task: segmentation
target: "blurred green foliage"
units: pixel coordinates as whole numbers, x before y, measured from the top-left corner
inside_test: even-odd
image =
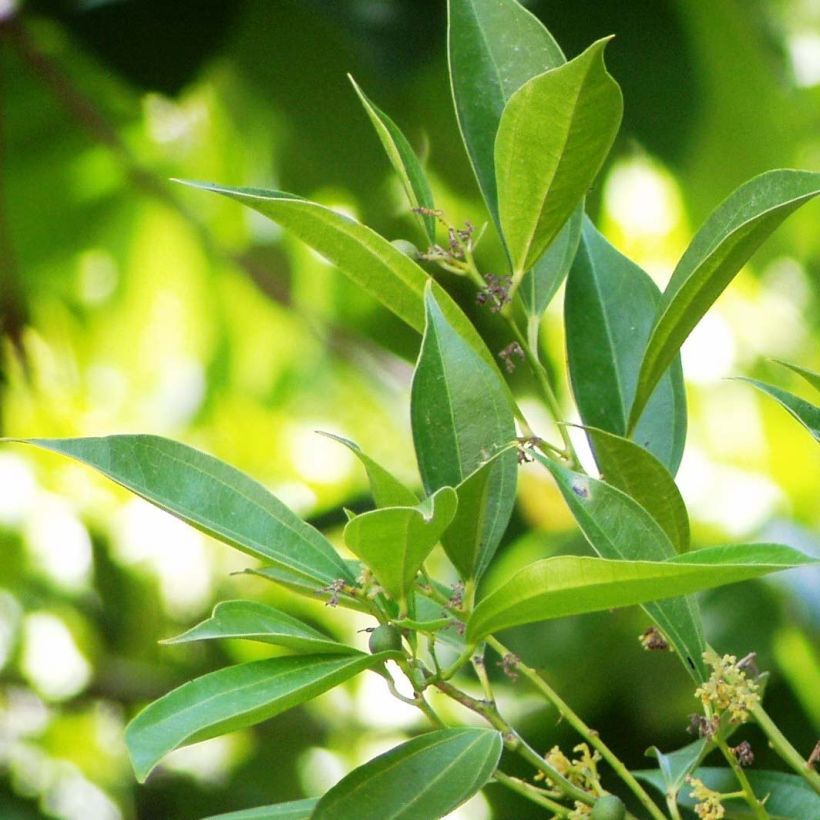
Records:
[[[446,77],[443,0],[143,0],[0,2],[0,319],[3,335],[0,423],[8,436],[92,435],[134,430],[168,435],[208,450],[252,474],[338,539],[346,508],[366,508],[365,478],[347,451],[312,430],[344,434],[414,484],[408,417],[409,376],[420,339],[335,274],[321,258],[238,206],[173,186],[169,176],[280,188],[348,209],[385,235],[422,243],[346,73],[428,153],[437,198],[454,221],[487,219],[457,135]],[[331,621],[325,609],[240,572],[250,564],[75,465],[5,446],[0,454],[0,815],[4,818],[184,818],[315,794],[414,726],[405,715],[385,711],[378,684],[360,683],[246,732],[180,752],[139,790],[123,753],[122,727],[138,707],[184,680],[233,660],[264,656],[271,649],[236,644],[160,647],[156,641],[181,631],[221,599],[244,596],[267,600],[329,630],[368,626],[352,615]],[[547,0],[529,3],[570,55],[614,31],[608,65],[625,90],[625,124],[611,161],[589,200],[589,209],[609,238],[664,282],[693,229],[736,184],[773,166],[820,169],[820,10],[808,0],[662,0]],[[818,553],[820,464],[807,436],[780,408],[723,375],[755,375],[801,393],[799,379],[766,362],[771,355],[820,370],[820,208],[816,202],[796,214],[760,252],[683,354],[690,381],[691,435],[680,478],[694,520],[695,543],[773,539]],[[507,643],[538,665],[630,766],[641,764],[639,749],[682,745],[693,698],[675,659],[646,655],[635,640],[645,619],[632,609],[514,630]],[[767,695],[770,711],[800,750],[809,751],[819,726],[817,634],[820,606],[809,574],[794,573],[782,581],[748,583],[703,596],[707,631],[714,646],[739,656],[753,650],[772,675]],[[540,475],[524,474],[518,511],[491,583],[538,556],[585,549],[555,491]],[[509,690],[527,732],[539,747],[575,743],[554,715],[535,710],[522,683]],[[458,816],[527,818],[532,810],[491,788]],[[563,385],[563,341],[548,314],[543,339]],[[475,313],[459,282],[447,282],[467,311]],[[482,249],[490,264],[500,256],[489,235]]]

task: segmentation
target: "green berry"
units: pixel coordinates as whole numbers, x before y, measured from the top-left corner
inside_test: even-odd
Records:
[[[383,624],[374,629],[369,638],[369,648],[372,654],[387,651],[401,651],[402,647],[401,635],[398,629],[391,625],[387,624]]]
[[[626,811],[624,804],[618,796],[612,794],[608,794],[599,798],[594,805],[590,816],[591,820],[623,820]]]

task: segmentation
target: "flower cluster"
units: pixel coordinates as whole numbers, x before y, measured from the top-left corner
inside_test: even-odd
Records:
[[[750,711],[760,700],[757,683],[750,679],[735,657],[730,655],[718,656],[713,650],[708,650],[703,655],[705,662],[714,669],[709,680],[696,690],[695,696],[699,697],[705,708],[710,706],[721,712],[728,709],[731,723],[743,723],[748,720]]]
[[[689,796],[698,801],[694,808],[695,812],[701,820],[721,820],[725,815],[725,809],[721,803],[722,797],[720,793],[708,788],[702,781],[696,778],[689,776],[687,781],[692,788]]]

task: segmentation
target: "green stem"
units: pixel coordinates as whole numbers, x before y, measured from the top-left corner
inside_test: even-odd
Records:
[[[745,772],[723,738],[716,736],[715,741],[734,773],[742,789],[741,795],[745,800],[758,820],[767,820],[769,816],[763,805],[757,798]]]
[[[461,668],[471,660],[477,645],[473,644],[466,647],[459,656],[450,666],[446,667],[438,677],[442,680],[448,680],[454,676]]]
[[[531,784],[518,778],[512,777],[497,769],[493,776],[496,781],[529,800],[553,812],[556,817],[561,818],[567,817],[570,811],[568,808],[552,800],[543,794],[542,790]]]
[[[553,704],[561,716],[586,740],[593,746],[638,799],[654,820],[666,820],[663,814],[645,790],[596,732],[592,730],[546,682],[534,669],[519,661],[516,669],[525,677]],[[485,641],[502,656],[512,654],[498,640],[490,636]]]
[[[666,803],[668,811],[669,811],[671,820],[681,820],[680,812],[677,803],[677,791],[673,794],[669,793],[666,794]]]

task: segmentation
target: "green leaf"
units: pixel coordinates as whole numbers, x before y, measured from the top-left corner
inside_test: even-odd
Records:
[[[658,772],[661,776],[663,784],[662,790],[664,794],[670,793],[676,794],[684,784],[686,778],[697,766],[706,754],[710,744],[705,738],[701,738],[684,747],[669,753],[664,753],[654,746],[647,750],[646,755],[657,758],[658,764]]]
[[[338,642],[287,614],[262,603],[241,600],[219,602],[214,609],[211,617],[178,636],[160,642],[167,644],[176,644],[202,640],[240,638],[258,641],[286,647],[301,653],[314,653],[355,654],[356,650]]]
[[[813,387],[818,391],[820,391],[820,374],[817,373],[806,368],[779,360],[775,360],[779,364],[790,369],[802,377]]]
[[[280,657],[240,664],[209,673],[186,683],[147,706],[126,727],[125,740],[138,781],[143,782],[164,755],[176,748],[256,724],[315,697],[366,669],[377,666],[394,653],[367,655],[359,653],[351,656],[329,655],[312,655]]]
[[[758,389],[774,398],[798,421],[808,430],[815,440],[820,442],[820,407],[813,404],[791,393],[774,386],[749,378],[737,377],[737,381],[743,381],[753,385]]]
[[[739,187],[711,214],[694,238],[678,264],[663,295],[641,368],[629,425],[631,430],[639,419],[660,378],[694,327],[756,250],[787,216],[820,192],[820,173],[792,170],[773,170],[757,176]]]
[[[344,528],[345,543],[374,573],[379,583],[394,600],[403,599],[411,586],[421,565],[438,542],[444,530],[452,520],[457,507],[457,495],[451,487],[443,487],[415,507],[391,507],[374,510],[354,517]]]
[[[771,820],[794,820],[798,818],[809,818],[820,817],[820,798],[806,781],[798,775],[776,771],[747,770],[746,775],[755,794],[760,799],[768,797],[765,804],[767,816]],[[729,768],[703,767],[696,770],[693,775],[711,789],[723,793],[737,792],[740,788],[733,772]],[[741,797],[723,800],[729,818],[750,818],[755,816],[747,803]],[[665,792],[663,778],[657,770],[639,770],[632,772],[636,777],[652,785],[660,791]],[[684,786],[678,797],[678,804],[692,809],[697,801],[689,795],[691,789]]]
[[[512,407],[497,370],[488,368],[447,319],[433,293],[426,294],[427,324],[413,380],[411,395],[411,415],[414,443],[422,480],[428,492],[446,486],[458,486],[497,452],[515,439],[515,426]],[[452,556],[466,573],[465,559],[470,553],[475,559],[465,577],[472,577],[496,549],[510,518],[515,500],[517,473],[517,455],[511,450],[495,462],[480,493],[484,505],[481,529],[475,532],[475,543],[457,546]],[[468,490],[476,498],[477,484]],[[453,547],[453,539],[447,539],[443,545]]]
[[[432,193],[421,163],[404,135],[395,123],[368,98],[352,77],[348,76],[372,123],[394,170],[399,177],[411,207],[432,209],[435,207]],[[431,244],[435,242],[436,221],[433,215],[419,215],[422,225]]]
[[[525,311],[531,317],[540,317],[544,312],[568,274],[578,249],[584,217],[584,206],[579,206],[560,231],[531,270],[525,274],[518,291]]]
[[[463,140],[486,204],[495,222],[499,226],[494,153],[495,139],[504,108],[511,95],[531,78],[566,62],[559,46],[539,20],[516,0],[448,0],[448,51],[451,84],[456,114]]]
[[[676,551],[663,529],[638,503],[620,490],[586,475],[574,472],[556,462],[534,453],[535,458],[549,470],[587,541],[602,558],[612,559],[662,561],[676,556]],[[671,599],[660,603],[643,603],[643,608],[665,635],[678,654],[689,674],[698,682],[707,679],[709,674],[702,659],[706,644],[696,602],[691,597]]]
[[[629,410],[634,396],[643,355],[660,298],[660,290],[644,271],[616,250],[589,221],[585,219],[580,246],[569,274],[565,299],[565,319],[569,373],[578,410],[585,425],[626,437]],[[677,471],[685,444],[687,420],[686,399],[679,357],[664,376],[632,438],[659,459],[673,475]]]
[[[760,576],[784,569],[817,562],[787,547],[767,544],[751,544],[702,549],[665,561],[641,561],[611,560],[582,556],[561,556],[540,560],[522,569],[478,604],[468,622],[466,639],[468,643],[477,641],[493,632],[528,623],[633,605],[679,596]]]
[[[684,502],[672,476],[661,462],[647,450],[628,439],[593,427],[585,427],[586,432],[592,446],[595,458],[605,482],[623,491],[641,505],[662,527],[677,551],[682,552],[688,550],[690,541],[689,518]]]
[[[363,452],[356,443],[340,436],[320,431],[320,434],[332,439],[348,447],[364,466],[370,483],[372,495],[378,507],[414,506],[420,501],[415,493],[408,488],[388,471]]]
[[[172,440],[150,435],[117,435],[97,438],[19,440],[70,457],[88,465],[155,505],[210,535],[242,551],[275,564],[321,585],[337,579],[353,580],[347,566],[324,536],[297,516],[261,485],[243,473],[211,456]]]
[[[315,807],[318,802],[318,798],[309,798],[307,799],[299,800],[242,810],[208,817],[203,820],[309,820]]]
[[[393,820],[433,820],[449,813],[477,792],[489,779],[498,763],[502,749],[501,735],[493,730],[473,728],[456,728],[430,732],[400,745],[351,772],[321,798],[313,814],[313,820],[359,820],[366,817],[389,818]]]
[[[498,130],[494,150],[500,222],[503,236],[512,260],[514,274],[517,279],[536,262],[570,217],[589,189],[611,148],[621,121],[623,102],[619,86],[605,69],[603,55],[607,38],[595,43],[572,61],[529,80],[511,96],[504,110]]]

